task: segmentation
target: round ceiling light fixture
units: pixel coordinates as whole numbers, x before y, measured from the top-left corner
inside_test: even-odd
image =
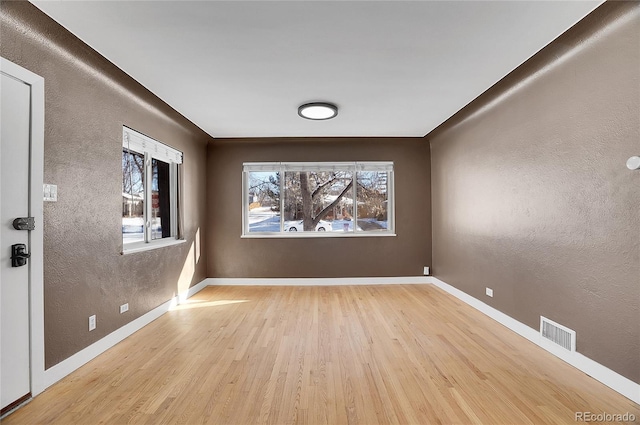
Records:
[[[301,105],[298,109],[298,114],[302,117],[306,119],[315,120],[326,120],[334,118],[338,113],[338,109],[336,105],[331,103],[323,102],[313,102]]]

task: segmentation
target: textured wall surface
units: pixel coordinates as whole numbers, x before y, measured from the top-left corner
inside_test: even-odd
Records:
[[[430,135],[432,166],[433,264],[435,276],[532,327],[539,328],[540,314],[577,331],[577,351],[640,383],[640,172],[625,168],[627,157],[640,154],[640,3],[633,2],[605,4]],[[494,289],[494,298],[485,297],[485,286]]]
[[[423,266],[430,266],[431,257],[429,145],[421,138],[401,139],[354,139],[248,140],[217,141],[208,148],[208,194],[210,224],[208,228],[208,276],[213,277],[326,277],[417,276],[422,275]],[[242,162],[294,161],[358,161],[394,160],[396,208],[396,237],[389,237],[270,239],[241,238],[242,228]]]
[[[183,290],[206,277],[206,259],[204,244],[206,144],[209,137],[117,68],[80,41],[28,2],[1,2],[0,55],[45,78],[45,182],[58,185],[58,203],[44,203],[44,250],[45,332],[46,368],[50,367],[168,300],[179,290]],[[121,255],[121,159],[122,125],[126,125],[183,151],[185,160],[183,179],[184,227],[187,243],[137,254]],[[97,330],[88,333],[88,316],[97,314]],[[119,315],[119,305],[129,302],[129,312]]]
[[[537,329],[540,314],[577,330],[579,352],[640,383],[640,217],[640,174],[623,167],[628,156],[640,154],[640,21],[637,2],[607,3],[429,136],[431,151],[423,139],[306,139],[295,145],[291,140],[219,141],[206,148],[209,137],[27,2],[1,2],[0,55],[46,78],[45,182],[59,185],[59,202],[45,204],[45,295],[46,367],[54,365],[206,277],[324,277],[420,275],[424,265],[432,266],[436,276]],[[339,160],[394,160],[396,165],[396,237],[317,239],[241,239],[242,161],[335,161]],[[182,150],[185,154],[183,189],[185,245],[121,256],[121,125],[126,125]],[[90,314],[98,315],[98,328],[89,334],[86,321]],[[129,301],[130,311],[120,316],[117,306]],[[483,296],[485,286],[495,289],[494,299]],[[433,261],[431,265],[431,224],[433,230]]]

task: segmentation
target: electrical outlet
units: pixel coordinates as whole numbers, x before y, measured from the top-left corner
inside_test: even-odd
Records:
[[[89,317],[89,331],[96,329],[96,315],[93,315]]]
[[[430,272],[430,268],[427,266],[425,266],[423,270],[423,274],[426,276],[428,276]]]
[[[486,290],[486,295],[490,297],[493,297],[493,289],[487,287]]]
[[[126,303],[120,306],[120,314],[127,312],[129,310],[129,306],[128,303]]]

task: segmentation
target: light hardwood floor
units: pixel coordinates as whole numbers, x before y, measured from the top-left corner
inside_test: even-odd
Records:
[[[207,287],[181,306],[168,313],[42,393],[30,403],[4,420],[2,424],[153,424],[172,423],[195,424],[422,424],[575,424],[575,412],[633,413],[640,419],[640,407],[437,288],[430,285],[275,287]]]

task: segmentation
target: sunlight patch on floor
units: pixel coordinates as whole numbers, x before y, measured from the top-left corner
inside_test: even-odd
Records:
[[[187,300],[178,305],[171,308],[170,311],[191,309],[196,308],[221,306],[240,303],[248,302],[251,300],[220,300],[214,301],[192,300]]]

